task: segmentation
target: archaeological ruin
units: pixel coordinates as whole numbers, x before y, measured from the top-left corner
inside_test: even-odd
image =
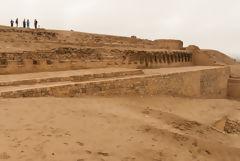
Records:
[[[39,29],[35,30],[0,27],[0,39],[3,45],[0,49],[0,96],[13,98],[20,97],[28,97],[55,96],[59,97],[68,96],[73,97],[85,95],[146,95],[167,94],[179,96],[216,98],[223,98],[229,96],[238,97],[239,93],[236,94],[235,86],[239,87],[239,79],[235,80],[230,79],[230,68],[218,63],[213,59],[204,51],[195,46],[184,47],[182,41],[178,40],[157,40],[153,41],[144,39],[140,39],[135,36],[127,37],[123,37],[75,32],[71,31],[60,31]]]

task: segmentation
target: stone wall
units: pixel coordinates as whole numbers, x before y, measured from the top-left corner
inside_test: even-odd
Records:
[[[219,68],[208,69],[202,70],[169,74],[164,75],[160,74],[147,75],[131,76],[124,78],[115,78],[96,81],[90,81],[75,83],[70,83],[63,85],[48,86],[48,87],[20,90],[5,92],[1,92],[1,97],[30,97],[51,96],[55,96],[60,97],[67,96],[74,97],[88,95],[98,95],[102,96],[111,95],[153,95],[164,94],[176,96],[200,97],[222,98],[226,97],[227,91],[227,81],[229,72],[229,68],[223,67],[217,67]],[[214,77],[208,79],[207,77],[212,74]]]

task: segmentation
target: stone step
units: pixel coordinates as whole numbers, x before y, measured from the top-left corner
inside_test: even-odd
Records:
[[[58,82],[80,82],[92,80],[101,78],[122,77],[132,75],[136,75],[143,74],[143,71],[138,69],[113,68],[104,68],[100,69],[95,69],[81,70],[63,71],[51,72],[31,73],[24,74],[4,75],[0,76],[0,91],[10,87],[8,86],[18,86],[27,85],[42,84]]]

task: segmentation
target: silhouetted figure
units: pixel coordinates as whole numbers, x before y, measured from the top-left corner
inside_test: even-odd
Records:
[[[23,28],[26,28],[26,20],[24,18],[23,24]]]
[[[12,20],[10,22],[12,28],[14,24],[14,21]]]
[[[18,17],[15,22],[16,23],[16,27],[18,27]]]
[[[30,22],[28,18],[27,21],[27,28],[30,28]]]
[[[34,23],[35,29],[37,29],[37,26],[38,22],[35,18]]]

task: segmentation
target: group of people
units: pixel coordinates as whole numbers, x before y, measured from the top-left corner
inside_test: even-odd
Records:
[[[30,28],[30,20],[28,19],[26,20],[25,18],[23,21],[23,28]],[[36,30],[38,27],[38,22],[35,18],[34,22],[34,26]],[[14,21],[12,20],[10,21],[11,27],[14,27]],[[18,27],[18,17],[15,21],[16,27]]]

